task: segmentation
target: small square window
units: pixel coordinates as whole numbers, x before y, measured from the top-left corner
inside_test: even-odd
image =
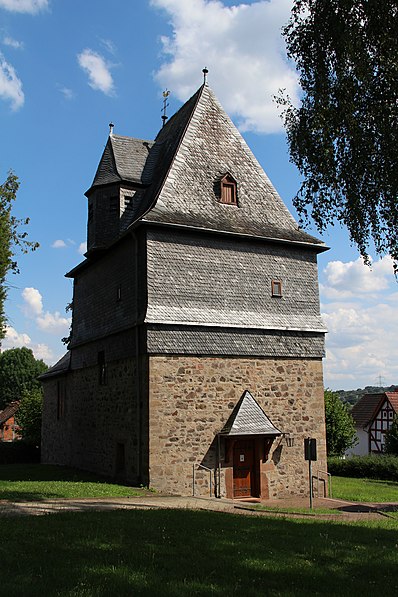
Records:
[[[272,297],[282,297],[282,282],[279,280],[272,280],[271,285]]]

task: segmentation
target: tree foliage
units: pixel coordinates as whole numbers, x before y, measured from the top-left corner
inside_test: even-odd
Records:
[[[392,424],[390,428],[386,433],[385,438],[385,451],[387,454],[396,455],[398,456],[398,415],[395,415]]]
[[[299,108],[282,91],[276,101],[283,107],[283,116],[292,160],[303,175],[303,182],[294,202],[302,224],[308,224],[310,216],[321,233],[330,224],[339,222],[347,226],[351,239],[357,246],[365,261],[369,262],[368,249],[373,240],[377,254],[391,254],[398,268],[398,203],[397,199],[398,181],[398,0],[383,2],[376,0],[296,0],[289,22],[283,31],[287,46],[288,56],[296,62],[303,94]]]
[[[47,365],[41,360],[36,360],[31,349],[24,347],[7,350],[0,354],[0,409],[14,400],[20,400],[22,395],[26,392],[30,393],[40,389],[41,385],[37,378],[41,374],[47,370]]]
[[[24,390],[22,394],[22,398],[16,415],[17,422],[21,429],[22,438],[25,442],[34,446],[40,446],[41,442],[41,432],[42,410],[43,398],[41,389],[34,389],[30,391]]]
[[[18,273],[18,267],[15,257],[17,250],[26,253],[30,250],[34,250],[39,247],[38,243],[27,240],[27,231],[21,231],[21,226],[26,226],[29,222],[29,218],[23,219],[17,219],[12,213],[13,204],[16,199],[17,192],[19,187],[19,182],[17,177],[13,172],[9,172],[6,181],[0,185],[0,341],[4,338],[6,319],[4,308],[7,292],[6,278],[9,272]]]
[[[356,432],[353,419],[349,413],[345,404],[339,399],[338,394],[330,390],[326,389],[324,393],[325,399],[325,416],[326,432],[327,452],[328,456],[342,456],[348,448],[352,447],[357,443]]]

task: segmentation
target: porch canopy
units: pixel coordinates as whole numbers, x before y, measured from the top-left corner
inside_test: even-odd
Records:
[[[281,431],[277,429],[250,393],[249,391],[245,391],[232,412],[228,420],[219,434],[222,436],[257,436],[261,435],[270,437],[274,437],[282,435]]]

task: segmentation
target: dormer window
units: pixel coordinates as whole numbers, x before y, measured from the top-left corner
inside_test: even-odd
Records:
[[[236,182],[231,175],[227,174],[221,179],[221,195],[220,199],[221,203],[231,205],[237,205],[237,186]]]

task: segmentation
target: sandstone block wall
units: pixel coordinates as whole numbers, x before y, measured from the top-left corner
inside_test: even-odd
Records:
[[[320,359],[307,360],[291,359],[174,356],[152,356],[149,360],[149,465],[150,485],[156,489],[173,493],[187,495],[192,493],[192,466],[202,463],[210,468],[216,465],[215,437],[227,420],[237,402],[245,390],[249,390],[276,427],[294,438],[294,446],[288,447],[284,439],[274,441],[266,461],[261,468],[261,476],[266,476],[267,491],[270,498],[281,498],[293,495],[308,495],[308,464],[304,459],[304,438],[310,436],[318,439],[318,461],[314,469],[326,470],[326,450],[324,413],[322,363]],[[207,495],[209,491],[209,474],[205,471],[196,470],[196,494]],[[226,477],[232,473],[223,463],[221,479],[221,494],[226,495]]]

